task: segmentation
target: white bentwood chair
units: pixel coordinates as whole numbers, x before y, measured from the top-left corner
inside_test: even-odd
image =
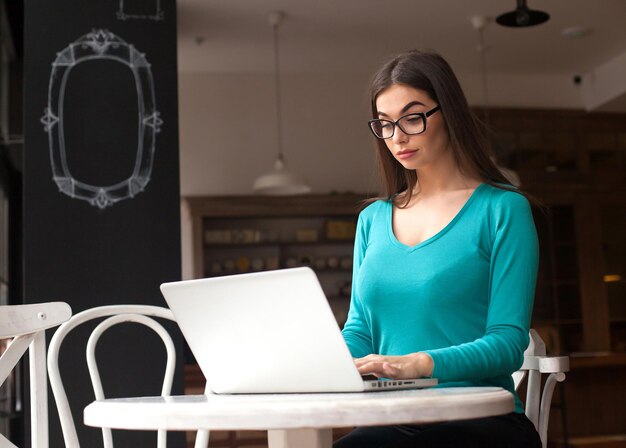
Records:
[[[27,350],[29,350],[29,367],[30,383],[31,447],[36,448],[47,448],[49,442],[48,433],[47,378],[45,361],[46,357],[46,347],[45,330],[57,326],[71,318],[72,311],[69,305],[63,302],[50,302],[37,304],[0,306],[0,339],[13,338],[0,358],[0,386],[4,383],[10,374]],[[0,434],[0,446],[10,448],[16,446]]]
[[[553,392],[557,383],[564,381],[566,377],[565,372],[569,371],[569,356],[546,356],[546,346],[536,330],[531,329],[529,333],[530,337],[530,343],[524,354],[523,366],[513,374],[515,389],[518,389],[523,380],[527,377],[525,413],[532,422],[540,435],[543,448],[547,448],[547,433]],[[542,374],[547,374],[542,393]]]
[[[161,395],[168,396],[171,392],[176,361],[175,347],[167,330],[153,318],[175,321],[172,313],[169,309],[157,306],[145,305],[108,305],[89,309],[75,315],[67,322],[60,326],[50,341],[48,357],[48,368],[51,386],[57,407],[66,448],[79,448],[79,441],[67,397],[60,374],[58,361],[60,348],[66,335],[78,326],[90,320],[105,318],[102,322],[97,325],[89,337],[86,350],[87,363],[96,401],[105,398],[95,355],[96,346],[99,339],[104,332],[113,326],[121,323],[130,322],[146,326],[151,329],[161,338],[166,349],[167,357]],[[198,431],[195,443],[195,448],[204,448],[208,447],[209,431]],[[113,448],[111,429],[103,428],[102,433],[104,448]],[[166,430],[158,430],[157,448],[166,448]]]

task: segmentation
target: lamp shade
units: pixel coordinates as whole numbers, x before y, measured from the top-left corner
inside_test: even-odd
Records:
[[[281,195],[296,195],[309,193],[311,189],[302,177],[286,170],[285,164],[283,159],[280,155],[275,162],[274,169],[270,172],[262,175],[256,179],[253,185],[254,191],[259,194],[280,196]]]
[[[501,14],[496,18],[496,22],[502,26],[513,27],[527,27],[539,25],[549,20],[550,16],[548,13],[542,11],[529,9],[526,4],[526,0],[517,0],[517,8],[513,11]]]

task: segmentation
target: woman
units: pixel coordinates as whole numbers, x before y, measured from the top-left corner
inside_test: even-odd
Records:
[[[510,390],[515,395],[515,412],[504,416],[432,425],[358,428],[336,443],[335,448],[362,447],[540,447],[540,439],[532,423],[524,415],[522,405],[514,390],[511,374],[521,366],[528,338],[538,261],[537,238],[528,199],[507,181],[492,161],[484,137],[449,64],[437,53],[412,51],[391,59],[375,76],[370,89],[373,118],[368,124],[378,141],[377,153],[385,194],[362,211],[357,226],[351,308],[343,333],[360,373],[390,378],[435,377],[445,387],[496,386]]]

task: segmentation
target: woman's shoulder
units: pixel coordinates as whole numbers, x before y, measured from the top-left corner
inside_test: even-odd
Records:
[[[480,205],[481,214],[485,219],[492,232],[505,227],[515,226],[516,228],[529,230],[534,229],[533,220],[533,212],[529,201],[519,189],[509,186],[502,187],[486,184],[482,187],[484,193],[483,197],[485,201]]]
[[[499,208],[529,208],[530,204],[525,195],[518,188],[508,185],[501,185],[497,184],[493,185],[486,183],[481,185],[483,193],[483,196],[492,207]]]
[[[371,221],[375,219],[391,206],[390,200],[380,198],[374,200],[370,202],[360,211],[359,215],[359,219],[363,221]]]

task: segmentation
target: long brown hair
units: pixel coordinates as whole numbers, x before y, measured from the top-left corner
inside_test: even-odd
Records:
[[[504,189],[517,190],[495,165],[489,140],[486,135],[486,129],[470,109],[461,87],[451,67],[440,54],[430,51],[413,50],[398,55],[386,63],[373,77],[370,87],[372,118],[379,118],[376,103],[377,98],[380,93],[394,84],[402,84],[426,92],[429,97],[440,105],[455,162],[464,175],[478,175],[485,183]],[[387,200],[399,193],[406,191],[405,200],[401,207],[409,205],[417,179],[416,170],[406,170],[393,156],[383,140],[377,139],[377,156],[384,196]]]

